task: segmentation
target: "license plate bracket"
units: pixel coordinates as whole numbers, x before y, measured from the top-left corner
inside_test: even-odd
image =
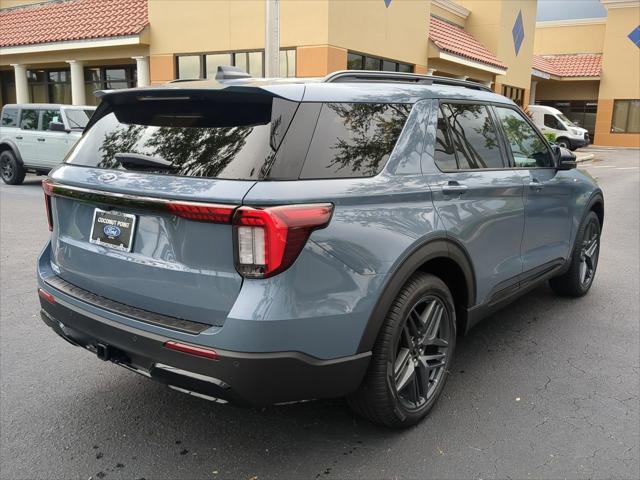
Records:
[[[135,228],[137,219],[135,215],[115,211],[111,210],[107,211],[99,208],[95,208],[89,242],[109,248],[125,252],[132,251]]]

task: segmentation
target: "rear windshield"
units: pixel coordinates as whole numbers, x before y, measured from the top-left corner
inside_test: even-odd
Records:
[[[139,105],[131,108],[108,111],[87,130],[67,159],[67,163],[109,169],[119,169],[185,176],[246,180],[253,179],[269,179],[271,170],[278,173],[272,178],[291,180],[298,179],[373,176],[382,169],[395,145],[410,110],[410,104],[351,104],[347,103],[305,104],[275,98],[251,102],[222,104],[218,102],[185,102],[178,104],[168,101],[162,107]]]
[[[64,110],[70,129],[84,129],[86,126],[94,111],[93,109],[70,109],[68,108]]]

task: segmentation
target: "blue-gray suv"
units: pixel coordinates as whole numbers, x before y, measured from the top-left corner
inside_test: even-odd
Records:
[[[258,405],[344,396],[358,413],[375,422],[396,428],[414,424],[426,415],[441,394],[453,357],[457,335],[466,333],[477,321],[544,281],[562,295],[582,296],[592,287],[597,266],[604,212],[603,194],[592,178],[577,169],[574,154],[548,143],[529,118],[512,101],[474,83],[445,78],[396,73],[348,71],[313,80],[256,80],[220,67],[218,80],[171,83],[160,87],[103,92],[101,103],[65,163],[53,170],[43,184],[51,239],[38,259],[38,279],[43,321],[67,341],[177,390],[213,400]]]

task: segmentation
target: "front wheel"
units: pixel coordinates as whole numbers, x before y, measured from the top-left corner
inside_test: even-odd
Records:
[[[390,308],[374,346],[368,371],[358,391],[348,397],[349,404],[356,412],[375,423],[391,427],[409,427],[424,418],[436,402],[443,389],[454,353],[456,337],[456,321],[453,300],[449,290],[442,280],[430,274],[420,272],[413,275],[404,286]]]
[[[571,150],[571,145],[568,139],[562,138],[556,140],[556,144],[561,147],[564,148]]]
[[[0,153],[0,175],[5,183],[11,185],[18,185],[23,182],[26,173],[11,151],[6,150]]]
[[[593,283],[598,263],[600,250],[600,238],[601,228],[599,219],[595,212],[591,211],[584,219],[577,233],[569,270],[564,274],[550,280],[550,285],[555,292],[561,295],[579,297],[585,295],[589,290]]]

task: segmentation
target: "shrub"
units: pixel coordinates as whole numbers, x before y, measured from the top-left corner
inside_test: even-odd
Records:
[[[557,137],[555,133],[551,132],[546,132],[548,133],[544,133],[545,138],[551,143],[555,143]]]

